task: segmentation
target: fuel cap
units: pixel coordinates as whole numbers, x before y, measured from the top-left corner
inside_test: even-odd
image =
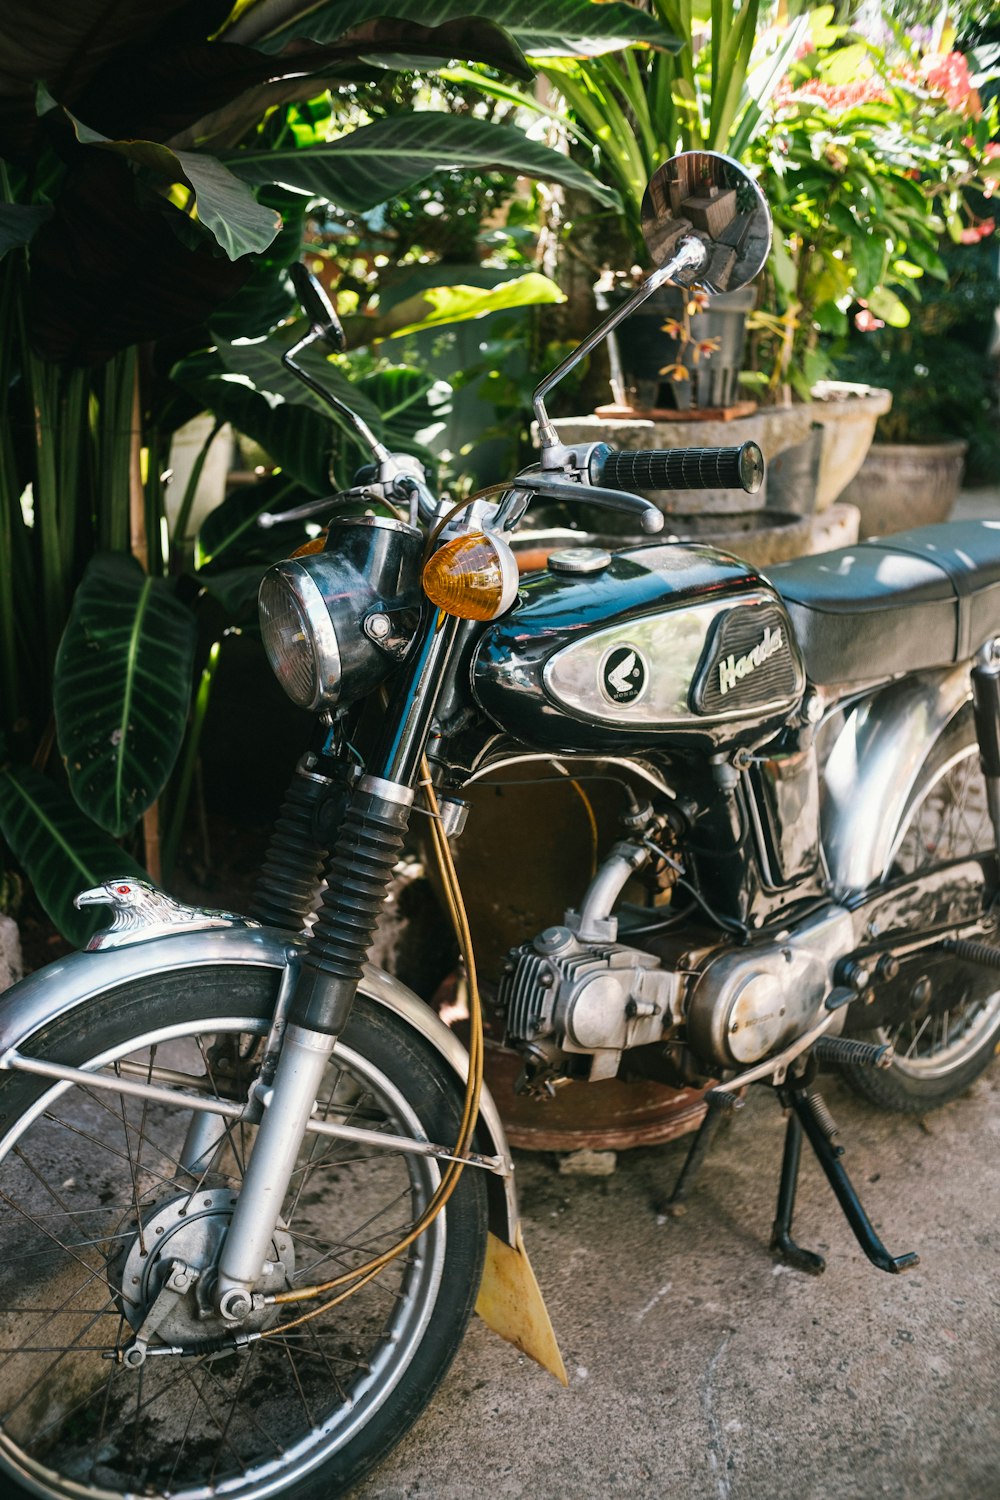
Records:
[[[550,553],[547,562],[548,569],[555,572],[575,574],[587,574],[601,571],[611,563],[611,553],[602,548],[590,547],[572,547],[557,550]]]

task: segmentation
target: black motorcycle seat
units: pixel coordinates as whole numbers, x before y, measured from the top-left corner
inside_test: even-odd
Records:
[[[995,521],[961,521],[923,527],[767,568],[767,576],[786,602],[811,680],[819,685],[858,681],[962,662],[992,636],[1000,633],[1000,517]]]

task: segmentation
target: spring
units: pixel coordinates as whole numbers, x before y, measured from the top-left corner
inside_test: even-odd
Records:
[[[828,1140],[832,1142],[839,1133],[839,1129],[823,1096],[816,1090],[809,1090],[807,1097],[815,1119]]]
[[[971,940],[946,940],[941,946],[961,960],[987,967],[1000,968],[1000,950],[988,943]]]

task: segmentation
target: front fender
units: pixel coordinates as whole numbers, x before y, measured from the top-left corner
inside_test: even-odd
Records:
[[[300,963],[303,950],[301,941],[275,929],[233,927],[182,932],[121,947],[73,954],[53,962],[0,994],[0,1068],[9,1049],[18,1048],[39,1028],[98,993],[156,973],[220,964],[261,966],[280,969]],[[445,1060],[464,1086],[468,1072],[468,1054],[458,1039],[427,1004],[395,978],[374,966],[366,966],[360,992],[396,1015],[421,1035]],[[507,1168],[503,1176],[487,1173],[491,1231],[511,1247],[517,1243],[518,1213],[510,1150],[496,1104],[484,1086],[480,1106],[480,1129],[486,1138],[478,1149],[502,1159]]]
[[[891,859],[897,834],[920,770],[937,741],[971,693],[970,669],[967,663],[952,669],[915,674],[886,685],[850,709],[825,762],[821,831],[834,896],[838,899],[863,891],[883,877]]]

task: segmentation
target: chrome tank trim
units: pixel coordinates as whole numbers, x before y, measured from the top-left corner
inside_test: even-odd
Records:
[[[222,963],[283,969],[298,963],[303,946],[298,940],[271,928],[243,929],[231,928],[180,932],[134,946],[68,955],[31,975],[0,994],[0,1070],[9,1051],[20,1048],[35,1030],[98,994],[143,976]],[[430,1007],[398,980],[374,966],[366,965],[360,988],[362,993],[406,1022],[440,1054],[464,1085],[468,1075],[468,1055],[461,1043]],[[480,1126],[488,1138],[482,1145],[483,1154],[500,1156],[506,1167],[503,1177],[486,1173],[490,1204],[490,1230],[511,1245],[516,1243],[518,1212],[510,1149],[496,1103],[484,1085],[480,1105]]]
[[[834,896],[840,898],[863,890],[882,878],[892,859],[895,841],[911,790],[931,748],[972,693],[968,663],[954,668],[911,675],[885,686],[852,706],[822,768],[823,800],[821,819],[823,843]]]
[[[590,721],[614,727],[670,728],[697,727],[700,718],[689,705],[690,692],[716,618],[738,609],[772,607],[781,611],[784,628],[779,645],[790,655],[795,679],[794,691],[763,703],[716,710],[701,716],[706,724],[754,719],[792,707],[805,688],[805,676],[795,639],[781,601],[765,590],[756,589],[739,596],[701,602],[614,624],[559,648],[544,663],[541,680],[548,695],[559,706]],[[606,663],[614,650],[630,648],[641,661],[644,679],[631,700],[610,701],[604,683]]]

